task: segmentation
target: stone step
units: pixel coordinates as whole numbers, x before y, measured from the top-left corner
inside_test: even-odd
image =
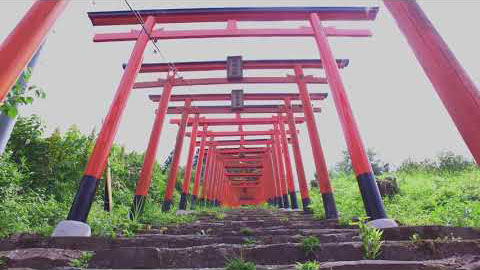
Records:
[[[311,260],[316,260],[320,262],[335,261],[357,261],[363,259],[362,245],[356,241],[348,243],[331,243],[323,244],[310,255],[306,255],[302,249],[301,245],[292,243],[271,245],[260,245],[253,247],[244,247],[237,245],[222,244],[178,249],[165,249],[149,247],[135,248],[125,248],[97,251],[88,266],[96,268],[198,268],[223,267],[228,259],[242,256],[246,260],[265,265],[278,264],[282,265]],[[383,247],[379,259],[386,260],[415,261],[438,259],[443,259],[456,256],[461,256],[465,254],[480,255],[480,241],[432,242],[428,244],[416,246],[408,242],[387,242]]]
[[[269,230],[282,228],[287,229],[322,229],[335,228],[340,229],[340,226],[331,226],[320,223],[302,223],[284,224],[280,222],[275,223],[238,223],[233,225],[231,224],[221,224],[217,223],[213,224],[195,224],[183,226],[179,226],[151,227],[150,230],[159,230],[164,231],[167,233],[180,231],[186,233],[199,231],[204,230],[217,231],[236,230],[240,230],[248,228],[251,229],[257,229],[262,228],[266,230],[269,229]]]
[[[281,226],[276,227],[264,228],[249,228],[247,231],[246,228],[242,229],[222,229],[212,228],[205,230],[194,231],[182,228],[173,228],[165,230],[157,229],[153,229],[149,231],[149,234],[164,234],[175,235],[196,234],[200,234],[215,235],[220,237],[229,236],[252,236],[275,235],[304,235],[306,236],[311,235],[330,234],[334,233],[335,234],[353,232],[357,232],[357,229],[319,229],[315,228],[311,229],[293,228],[285,228]],[[146,233],[144,231],[138,235],[143,235]]]
[[[0,241],[0,251],[6,251],[18,249],[41,248],[50,248],[92,251],[125,247],[143,247],[141,246],[164,248],[182,248],[215,244],[244,244],[247,239],[255,240],[255,244],[268,244],[291,243],[301,242],[305,236],[297,235],[274,235],[252,236],[237,235],[220,237],[213,235],[175,235],[153,234],[143,234],[133,238],[118,238],[114,239],[99,237],[60,237],[54,238],[37,236],[25,238]],[[337,242],[349,242],[358,240],[357,232],[344,232],[340,233],[324,233],[315,235],[322,243]]]

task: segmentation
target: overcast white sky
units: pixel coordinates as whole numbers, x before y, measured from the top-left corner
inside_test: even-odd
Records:
[[[424,159],[447,149],[471,158],[463,141],[399,30],[381,1],[323,1],[319,0],[303,1],[219,1],[137,1],[129,0],[136,9],[244,6],[331,6],[348,5],[381,6],[377,20],[373,23],[339,22],[330,24],[349,28],[367,27],[374,31],[374,38],[330,38],[336,57],[350,59],[350,66],[342,72],[347,91],[366,146],[375,149],[384,160],[397,165],[406,158]],[[23,111],[24,115],[35,113],[40,115],[46,122],[50,131],[57,127],[64,131],[73,123],[86,133],[99,126],[109,107],[122,73],[121,64],[127,61],[133,46],[133,42],[111,43],[92,43],[93,33],[128,30],[132,27],[94,28],[86,16],[87,11],[122,10],[128,9],[122,0],[73,1],[55,26],[45,46],[32,79],[33,83],[43,88],[48,95],[46,100],[36,102]],[[273,59],[318,58],[318,52],[312,38],[266,38],[253,40],[245,38],[237,39],[160,41],[159,46],[170,61],[223,60],[229,55],[243,55],[244,59]],[[480,1],[428,1],[419,1],[427,14],[476,83],[480,82],[478,54],[480,40],[475,36],[476,30],[473,26],[480,26]],[[131,150],[144,151],[147,144],[156,106],[148,100],[147,93],[160,93],[158,89],[133,91],[115,141]],[[332,98],[316,105],[323,107],[323,113],[317,116],[317,122],[328,165],[332,167],[341,157],[341,151],[346,148]],[[1,19],[0,39],[4,39],[34,1],[4,0],[0,2]],[[207,90],[218,93],[229,93],[231,89],[243,88],[247,92],[296,92],[296,85],[232,85],[189,88],[175,88],[174,93],[198,93]],[[173,147],[177,129],[166,121],[157,158],[162,162]],[[314,169],[306,128],[301,126],[301,141],[306,172],[309,177],[313,176]],[[239,24],[250,27],[293,27],[307,23],[256,23]],[[163,61],[150,46],[145,55],[145,62],[158,62]],[[329,92],[326,85],[311,85],[308,89],[312,92]],[[167,29],[178,29],[192,26],[168,25]],[[185,162],[188,139],[184,145],[183,163]],[[250,72],[246,74],[261,76],[268,73]],[[222,26],[222,24],[211,24],[200,27]],[[286,71],[274,75],[285,75]]]

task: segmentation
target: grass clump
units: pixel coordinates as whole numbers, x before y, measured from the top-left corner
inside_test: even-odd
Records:
[[[51,235],[55,226],[67,216],[90,154],[95,143],[96,133],[83,134],[74,126],[62,133],[58,129],[49,135],[45,133],[46,127],[37,115],[29,117],[19,117],[14,128],[5,152],[0,157],[0,227],[0,238],[23,233],[39,234],[46,236]],[[124,236],[130,237],[140,230],[145,228],[145,224],[167,224],[192,222],[193,216],[176,216],[174,210],[169,213],[160,213],[159,206],[163,200],[167,177],[160,164],[155,164],[151,186],[145,206],[145,215],[129,220],[129,212],[136,185],[143,163],[144,153],[128,152],[121,145],[113,145],[109,157],[113,188],[113,211],[109,213],[103,210],[103,201],[104,185],[100,184],[91,208],[87,222],[92,227],[92,235],[110,237]],[[178,201],[181,185],[176,185],[173,199]]]
[[[468,227],[480,227],[480,169],[456,157],[446,154],[441,154],[433,160],[426,160],[418,162],[407,160],[393,173],[397,179],[400,190],[399,194],[383,198],[386,211],[390,218],[396,220],[399,224],[412,226],[433,225]],[[348,225],[352,218],[366,215],[356,178],[353,174],[339,173],[334,173],[331,178],[335,193],[337,208],[340,215],[339,222],[343,225]],[[321,195],[317,188],[310,192],[314,216],[324,217],[324,210]]]
[[[413,233],[415,234],[412,234],[409,238],[412,244],[415,245],[421,242],[422,240],[419,234],[417,233]]]
[[[75,259],[70,262],[70,266],[73,267],[84,269],[87,269],[89,263],[93,256],[93,253],[91,252],[83,252],[81,256],[79,258]]]
[[[307,256],[313,253],[315,249],[319,247],[320,243],[320,241],[317,237],[313,236],[307,236],[309,237],[305,237],[302,241],[302,248]]]
[[[253,233],[252,229],[248,228],[242,228],[240,232],[245,236],[252,236],[253,234]]]
[[[383,244],[382,238],[383,236],[383,231],[368,225],[364,222],[368,219],[366,218],[360,218],[358,222],[353,222],[352,225],[357,225],[359,229],[365,259],[369,259],[373,260],[377,258],[381,251],[381,247]]]
[[[243,239],[243,243],[241,244],[246,245],[253,245],[257,243],[257,241],[253,238],[248,237]]]
[[[256,270],[256,266],[255,263],[247,261],[246,261],[242,258],[235,258],[228,261],[225,267],[225,270]]]
[[[297,262],[295,266],[296,270],[318,270],[320,267],[320,263],[319,263],[316,261],[308,261],[303,263]]]

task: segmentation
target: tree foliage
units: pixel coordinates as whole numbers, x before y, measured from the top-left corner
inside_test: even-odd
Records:
[[[374,175],[380,175],[390,171],[390,167],[389,163],[385,163],[379,158],[377,153],[372,149],[367,149],[367,156],[372,168]],[[348,151],[345,150],[342,152],[343,156],[343,160],[336,164],[335,169],[336,172],[341,173],[350,174],[354,173],[351,158]]]
[[[7,150],[0,158],[0,222],[0,237],[21,232],[34,232],[48,234],[59,221],[65,218],[77,189],[89,156],[93,148],[96,136],[95,131],[88,135],[83,134],[74,126],[70,127],[63,135],[58,128],[46,137],[45,126],[37,115],[29,117],[20,117],[12,132],[11,138],[7,146]],[[133,152],[127,152],[123,146],[113,145],[109,158],[111,167],[114,209],[112,215],[102,211],[104,187],[101,183],[88,221],[92,226],[94,234],[111,235],[138,226],[128,220],[128,214],[134,194],[135,186],[143,164],[144,154]],[[159,164],[155,164],[149,196],[147,203],[155,207],[147,206],[149,216],[158,220],[164,218],[171,218],[161,216],[155,208],[159,208],[163,199],[166,178]],[[178,198],[179,184],[174,195],[174,199]]]
[[[26,87],[31,77],[31,69],[27,68],[22,74],[20,79],[12,88],[7,95],[3,102],[0,106],[0,111],[4,114],[8,116],[13,119],[18,115],[18,105],[27,105],[33,103],[35,98],[40,98],[44,99],[46,97],[46,93],[40,88],[36,86],[30,86]]]

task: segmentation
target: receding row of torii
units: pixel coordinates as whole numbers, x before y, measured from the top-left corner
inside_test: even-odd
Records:
[[[370,31],[353,29],[339,30],[333,27],[324,28],[321,21],[336,20],[374,20],[379,8],[339,8],[310,7],[306,8],[235,8],[175,10],[154,10],[138,11],[145,22],[140,32],[96,34],[94,40],[98,42],[136,40],[130,60],[124,67],[124,74],[110,111],[105,119],[87,166],[85,173],[67,219],[85,222],[95,193],[97,183],[102,177],[108,153],[131,89],[162,88],[162,94],[153,98],[158,104],[143,167],[139,179],[132,209],[141,210],[150,185],[153,167],[166,114],[181,114],[162,210],[170,210],[189,115],[195,115],[192,125],[205,114],[235,114],[239,120],[242,114],[256,113],[274,115],[280,119],[273,122],[274,140],[242,140],[231,142],[213,141],[208,150],[210,158],[202,183],[208,199],[213,197],[216,202],[239,203],[241,195],[245,200],[258,202],[283,199],[287,180],[284,161],[278,143],[278,125],[288,124],[302,205],[306,211],[309,203],[308,187],[296,130],[294,113],[303,113],[312,149],[316,175],[319,185],[327,218],[337,218],[338,214],[314,115],[317,110],[313,108],[307,85],[329,85],[352,160],[367,214],[373,220],[385,220],[394,225],[393,221],[387,219],[382,200],[357,127],[343,84],[339,70],[348,65],[348,60],[343,59],[335,60],[327,36],[370,37]],[[185,62],[181,63],[143,63],[142,55],[151,38],[217,38],[232,37],[232,33],[239,37],[306,36],[313,37],[318,47],[321,59],[244,60],[240,57],[230,57],[225,61]],[[246,189],[231,189],[232,181],[223,167],[224,163],[218,154],[219,143],[233,144],[241,148],[247,144],[270,148],[263,155],[270,155],[271,168],[264,167],[262,173],[262,188],[254,188],[254,196]],[[230,94],[231,106],[192,106],[192,102],[225,100],[225,96],[208,94],[175,97],[184,101],[184,107],[167,107],[172,99],[172,88],[180,86],[187,86],[192,89],[199,85],[224,85],[228,84],[297,84],[298,94],[294,95],[302,104],[292,104],[292,97],[284,96],[271,90],[257,95],[234,92]],[[293,29],[263,29],[241,32],[236,21],[250,21],[307,20],[311,26]],[[225,29],[174,31],[154,30],[157,23],[206,22],[223,21],[227,23]],[[94,25],[136,24],[138,19],[130,12],[94,12],[88,14]],[[191,166],[196,139],[191,141],[185,173],[180,207],[184,209],[192,170]],[[243,70],[287,70],[289,74],[275,77],[243,77]],[[226,76],[210,78],[185,78],[178,74],[225,70]],[[243,105],[243,101],[249,99],[276,100],[284,103],[277,105]],[[159,73],[159,80],[135,82],[137,73]],[[305,69],[324,69],[327,77],[304,76]],[[198,122],[191,132],[196,137]],[[278,192],[268,194],[268,189],[278,191]],[[196,171],[202,171],[199,166]]]
[[[294,188],[288,145],[292,146],[298,182],[303,204],[308,204],[308,189],[300,153],[296,124],[306,123],[317,176],[327,219],[338,216],[315,121],[312,100],[321,100],[327,96],[307,91],[307,85],[328,84],[350,155],[367,215],[371,218],[373,226],[395,226],[394,221],[388,220],[339,71],[348,65],[348,60],[335,60],[327,37],[370,37],[371,31],[363,29],[341,29],[323,26],[323,21],[359,21],[374,20],[379,9],[375,7],[274,7],[270,8],[213,8],[156,10],[93,12],[88,14],[94,26],[135,25],[142,23],[142,29],[127,32],[95,34],[94,42],[136,41],[109,111],[105,119],[68,216],[56,229],[54,235],[88,235],[86,221],[124,110],[132,89],[162,88],[161,95],[150,96],[158,105],[133,205],[142,206],[148,192],[158,144],[166,145],[160,139],[166,114],[180,114],[182,118],[172,120],[173,124],[180,125],[163,207],[167,211],[170,207],[183,140],[186,134],[191,140],[179,208],[186,208],[186,195],[189,190],[194,151],[197,146],[200,150],[193,185],[192,197],[229,205],[237,205],[246,202],[260,202],[264,200],[287,201],[286,191],[291,195],[289,204],[295,207],[296,197],[292,195]],[[480,164],[480,92],[416,2],[412,0],[407,1],[385,0],[384,3],[393,16],[446,108],[475,160]],[[148,43],[169,39],[192,40],[202,38],[247,38],[255,39],[271,37],[313,38],[319,50],[320,60],[234,60],[231,67],[227,61],[143,64],[143,55]],[[66,6],[69,0],[38,0],[0,47],[0,100],[2,100],[39,47],[56,19]],[[267,93],[205,93],[194,95],[172,95],[172,89],[177,86],[232,84],[297,84],[298,94]],[[244,21],[307,21],[309,26],[294,28],[242,28],[237,24]],[[181,23],[201,23],[205,22],[224,22],[226,27],[210,29],[170,30],[154,26]],[[290,75],[277,77],[243,77],[243,69],[266,69],[289,70]],[[207,71],[228,70],[228,76],[217,78],[183,78],[179,72]],[[155,81],[136,82],[137,73],[161,73],[166,75]],[[192,106],[192,102],[232,100],[232,106]],[[278,100],[279,105],[242,105],[238,100]],[[306,69],[324,69],[326,78],[303,76]],[[210,127],[232,125],[238,126],[238,132],[213,131]],[[270,125],[268,130],[244,131],[243,126],[259,124]],[[269,115],[259,118],[246,118],[241,115],[247,112]],[[211,118],[208,114],[231,113],[233,118]],[[169,101],[184,101],[183,107],[168,107]],[[240,134],[240,140],[228,141],[216,139]],[[245,136],[262,136],[268,139],[246,140]],[[304,113],[303,117],[296,117],[294,113]],[[299,100],[301,105],[291,103]]]
[[[267,202],[286,208],[298,208],[288,144],[292,144],[301,196],[304,210],[308,210],[309,199],[307,182],[304,171],[296,124],[315,119],[295,118],[294,114],[309,110],[312,115],[315,111],[320,112],[319,108],[312,108],[312,100],[323,100],[327,94],[311,94],[302,91],[302,94],[268,93],[242,94],[238,97],[243,101],[256,100],[275,100],[284,102],[284,105],[243,105],[238,108],[225,106],[191,106],[192,101],[218,101],[232,99],[235,95],[219,94],[172,95],[169,100],[185,102],[184,107],[169,107],[167,113],[182,114],[182,119],[171,119],[171,123],[179,125],[178,133],[164,200],[163,211],[170,209],[183,142],[185,135],[190,136],[190,143],[179,205],[179,209],[185,210],[192,172],[193,160],[196,147],[200,147],[192,195],[192,206],[198,197],[209,203],[228,206],[234,206]],[[141,178],[138,184],[134,208],[140,210],[148,190],[149,181],[151,177]],[[208,128],[214,126],[237,126],[239,131],[209,131]],[[244,131],[243,127],[250,125],[272,126],[269,130]],[[241,118],[242,113],[274,114],[274,116],[259,118]],[[203,114],[234,114],[235,118],[215,118],[199,117]],[[240,137],[240,140],[214,140],[222,137]],[[204,171],[202,195],[199,197],[199,188],[203,171]],[[292,100],[302,100],[303,105],[292,106]],[[208,146],[208,153],[204,170],[202,165]],[[151,96],[152,101],[160,101],[162,96]],[[145,165],[152,161],[146,159],[155,159],[155,156],[146,156]],[[254,136],[268,137],[260,139],[245,139]],[[191,133],[186,133],[186,126],[191,126]],[[329,215],[335,218],[338,213],[334,212]],[[208,186],[219,187],[213,190]],[[285,124],[290,128],[286,132]],[[187,118],[193,113],[194,118]],[[157,132],[151,136],[159,136]],[[197,137],[202,138],[199,143]],[[202,126],[202,131],[197,130]],[[232,172],[232,168],[238,169]],[[249,172],[256,169],[254,173]],[[240,185],[239,181],[245,184]],[[212,170],[217,174],[212,174]]]

